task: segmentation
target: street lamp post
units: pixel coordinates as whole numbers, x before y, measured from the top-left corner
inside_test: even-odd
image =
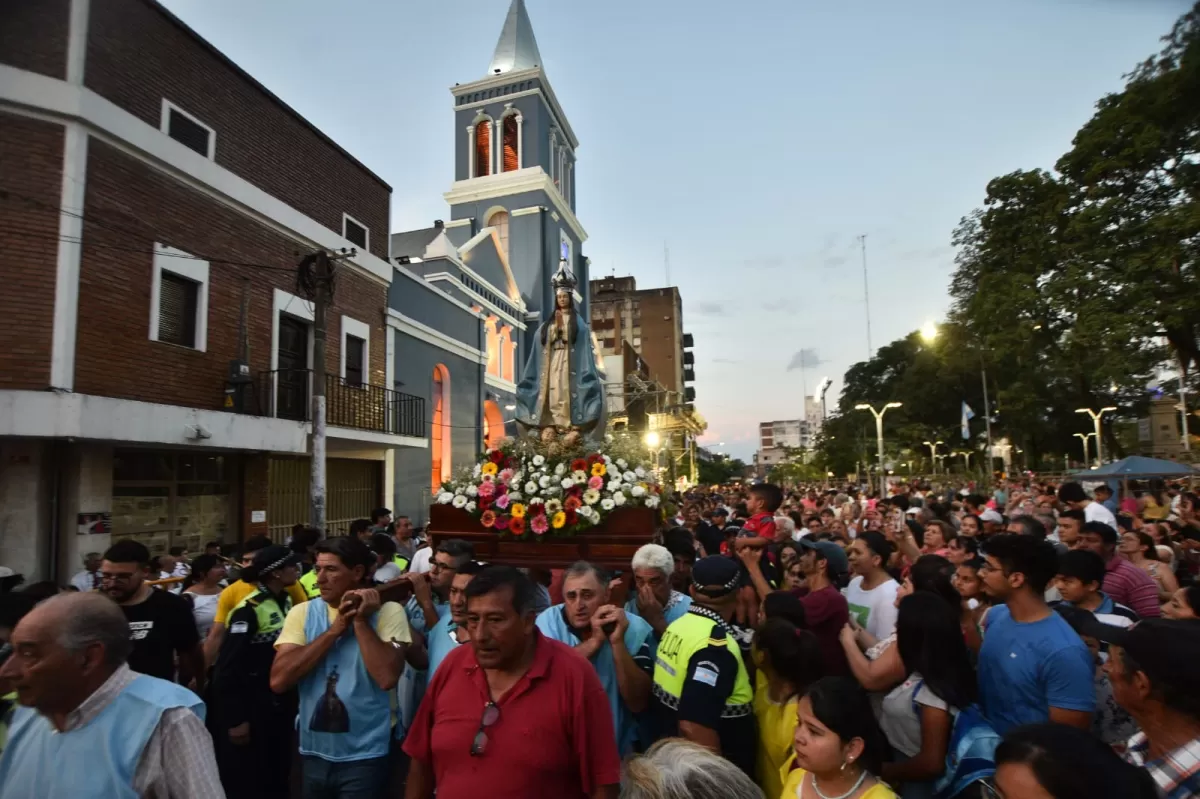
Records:
[[[889,402],[877,411],[871,404],[861,403],[855,406],[855,410],[869,410],[875,416],[877,432],[877,442],[880,477],[880,499],[886,497],[887,475],[884,463],[883,419],[888,409],[901,407],[902,403],[898,402]]]
[[[931,466],[935,475],[937,471],[937,460],[938,456],[937,451],[937,447],[943,445],[944,442],[939,440],[935,442],[925,441],[924,445],[930,448]]]
[[[1090,459],[1090,452],[1088,444],[1089,439],[1093,437],[1096,433],[1075,433],[1074,436],[1081,439],[1084,452],[1084,457],[1083,462],[1086,466]]]
[[[1103,462],[1102,457],[1102,445],[1101,420],[1104,414],[1110,412],[1115,412],[1118,408],[1111,406],[1106,406],[1096,412],[1089,408],[1082,408],[1076,409],[1075,413],[1084,413],[1090,416],[1094,424],[1094,434],[1096,438],[1096,463],[1097,467],[1101,466]]]

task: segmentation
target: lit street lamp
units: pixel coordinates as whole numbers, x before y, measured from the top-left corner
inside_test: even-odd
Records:
[[[1093,421],[1095,429],[1094,434],[1096,438],[1096,461],[1097,467],[1101,466],[1103,462],[1102,457],[1102,445],[1101,420],[1104,414],[1110,412],[1115,412],[1118,408],[1111,406],[1107,406],[1096,412],[1088,408],[1082,408],[1076,409],[1075,413],[1085,413],[1089,415]]]
[[[877,443],[881,485],[880,494],[881,499],[886,496],[887,476],[884,464],[883,418],[888,409],[902,407],[902,402],[889,402],[878,411],[870,404],[862,403],[855,406],[855,410],[869,410],[875,416],[877,432]]]
[[[925,441],[924,445],[930,448],[931,465],[935,474],[937,470],[936,467],[938,455],[937,452],[937,447],[943,445],[943,442],[939,440],[935,442]]]
[[[1083,463],[1086,465],[1089,461],[1089,452],[1088,440],[1097,434],[1093,433],[1075,433],[1074,436],[1081,439],[1084,452],[1084,456]]]

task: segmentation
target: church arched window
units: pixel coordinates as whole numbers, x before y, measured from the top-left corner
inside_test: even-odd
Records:
[[[518,113],[514,112],[504,115],[502,122],[502,172],[516,171],[521,168],[520,147],[520,117]]]
[[[485,116],[476,121],[474,133],[474,177],[483,177],[491,174],[492,151],[492,121]]]
[[[486,226],[495,228],[500,245],[501,250],[507,258],[509,251],[509,227],[510,219],[509,214],[505,211],[497,211],[490,216],[486,222]]]

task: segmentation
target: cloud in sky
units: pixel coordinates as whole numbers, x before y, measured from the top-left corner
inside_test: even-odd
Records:
[[[719,302],[703,301],[695,303],[693,309],[696,314],[703,316],[724,316],[727,312],[725,305]]]
[[[827,362],[821,358],[818,352],[815,348],[802,348],[793,354],[787,367],[787,371],[813,368]]]

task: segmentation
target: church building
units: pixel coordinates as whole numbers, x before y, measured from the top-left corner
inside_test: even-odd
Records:
[[[484,445],[515,434],[515,389],[539,324],[553,309],[552,276],[564,263],[578,281],[574,299],[582,318],[589,319],[589,265],[581,250],[587,235],[575,214],[576,137],[547,77],[524,0],[512,1],[488,69],[481,78],[453,86],[455,177],[444,197],[449,206],[448,220],[436,220],[430,228],[392,234],[389,249],[397,272],[389,293],[388,321],[398,390],[425,398],[429,426],[428,449],[397,449],[389,478],[394,485],[394,511],[424,522],[435,489],[458,469],[472,464]]]

